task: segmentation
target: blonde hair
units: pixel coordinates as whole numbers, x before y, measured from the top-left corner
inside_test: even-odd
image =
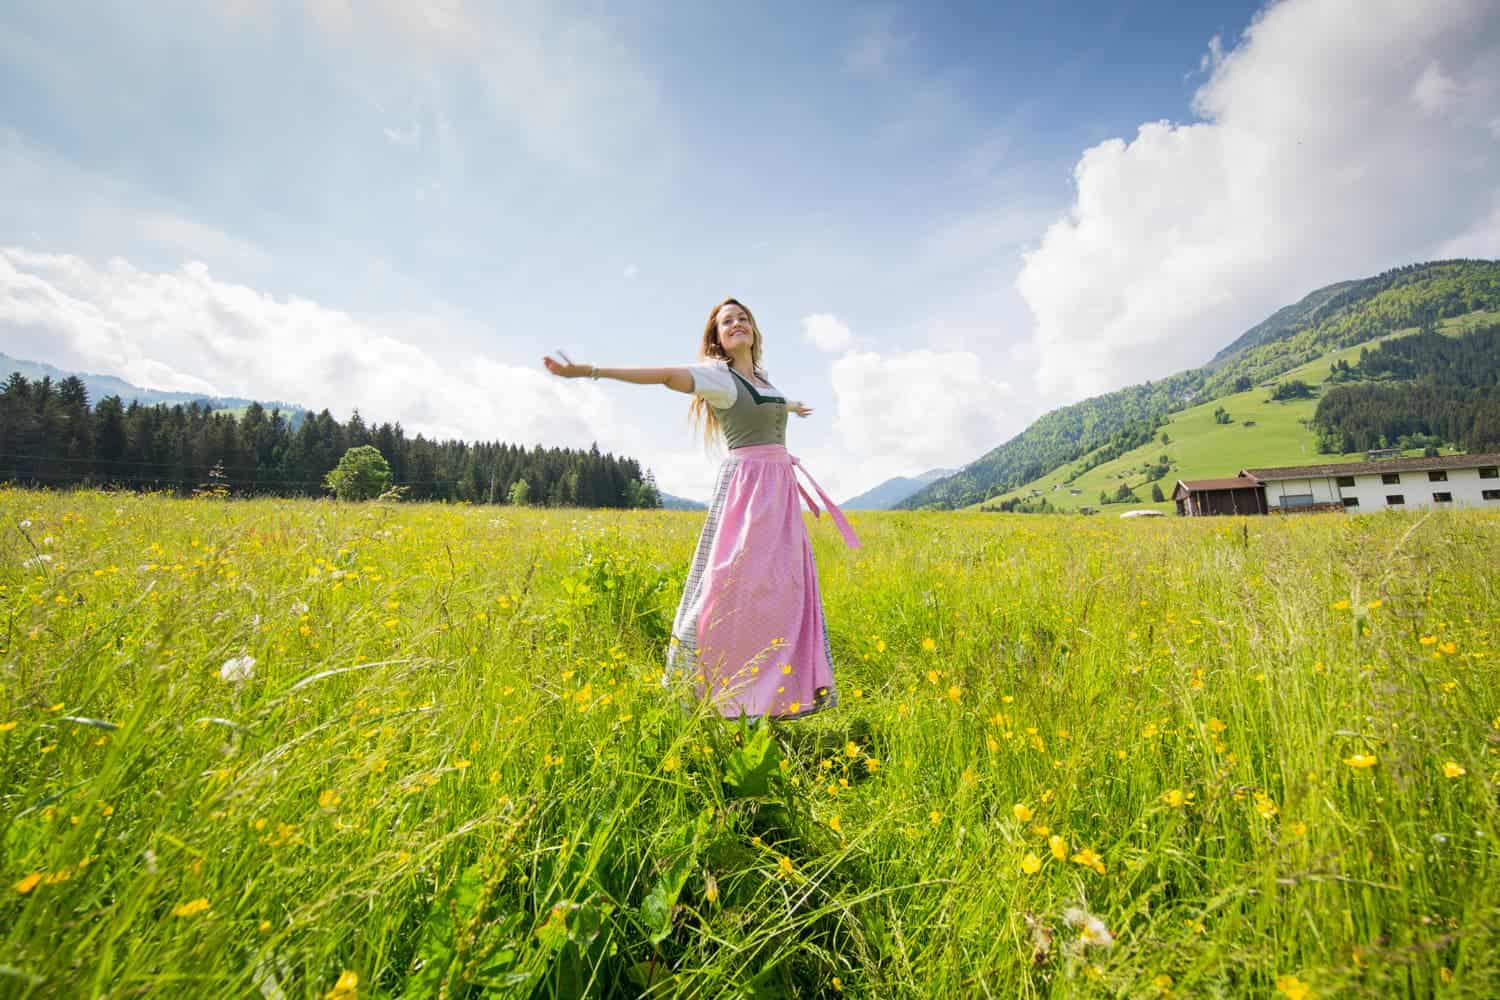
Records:
[[[749,321],[753,335],[752,348],[752,373],[764,380],[765,375],[760,366],[763,342],[761,333],[752,312],[741,302],[731,296],[713,307],[708,317],[699,349],[699,360],[731,360],[718,340],[717,319],[720,312],[726,306],[735,305],[744,311]],[[690,404],[690,418],[695,428],[701,426],[706,448],[711,449],[722,441],[722,433],[717,415],[713,407],[702,397],[695,397]]]

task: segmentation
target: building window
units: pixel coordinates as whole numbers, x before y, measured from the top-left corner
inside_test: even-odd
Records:
[[[1432,482],[1443,482],[1447,480],[1447,474],[1445,470],[1433,470],[1428,472],[1428,479]]]
[[[1400,483],[1400,477],[1399,473],[1384,473],[1382,476],[1382,483],[1387,485],[1398,484]]]
[[[1478,474],[1480,479],[1500,479],[1500,467],[1493,466],[1489,467],[1479,467]]]
[[[1435,503],[1452,503],[1452,496],[1451,492],[1434,492],[1432,496]]]
[[[1345,509],[1359,508],[1359,499],[1356,497],[1345,497],[1341,499]]]
[[[1404,495],[1397,494],[1395,495],[1387,495],[1385,499],[1388,506],[1393,506],[1404,505]]]
[[[1337,486],[1341,488],[1351,488],[1355,486],[1355,478],[1352,476],[1339,476],[1337,479]]]
[[[1285,507],[1300,507],[1313,505],[1314,501],[1314,495],[1310,493],[1306,494],[1288,494],[1281,497],[1280,506]]]
[[[1500,489],[1492,489],[1490,490],[1483,490],[1482,495],[1483,499],[1489,501],[1500,501]]]

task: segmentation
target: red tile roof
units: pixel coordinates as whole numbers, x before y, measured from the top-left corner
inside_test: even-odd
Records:
[[[1180,479],[1177,484],[1192,491],[1253,488],[1260,485],[1256,479],[1250,477],[1242,476],[1241,477],[1197,480],[1189,481]]]

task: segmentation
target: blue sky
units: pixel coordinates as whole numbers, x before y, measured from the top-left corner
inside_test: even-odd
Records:
[[[701,496],[714,468],[683,427],[684,399],[661,389],[557,382],[539,374],[539,355],[562,345],[575,359],[619,366],[689,362],[709,307],[731,293],[757,311],[774,380],[818,411],[792,428],[792,445],[836,495],[848,496],[890,475],[968,462],[1053,406],[1201,362],[1271,310],[1321,284],[1444,253],[1500,254],[1497,168],[1500,32],[1493,4],[1445,0],[1422,12],[1330,0],[1259,4],[667,5],[585,5],[236,0],[228,3],[46,5],[0,10],[0,181],[13,193],[0,207],[0,350],[154,384],[296,400],[440,434],[604,447],[641,456],[671,492]]]

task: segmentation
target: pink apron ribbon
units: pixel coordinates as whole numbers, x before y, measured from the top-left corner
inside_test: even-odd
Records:
[[[861,548],[861,543],[843,513],[831,499],[796,457],[791,457],[791,462],[821,498],[849,548]],[[821,511],[801,482],[797,481],[798,489],[814,516],[820,518]]]

